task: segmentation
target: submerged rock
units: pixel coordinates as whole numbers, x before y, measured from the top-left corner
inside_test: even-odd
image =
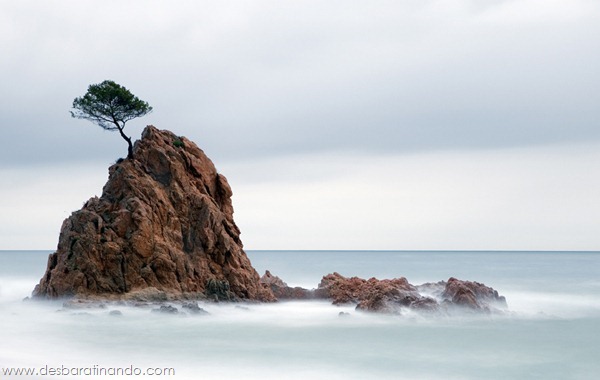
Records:
[[[154,309],[151,311],[157,313],[170,314],[177,314],[180,312],[179,311],[176,307],[169,305],[161,305],[160,308],[156,309]]]
[[[63,302],[62,307],[65,309],[105,309],[107,305],[103,302],[99,302],[87,300],[77,299],[71,299]]]
[[[209,314],[208,312],[199,306],[197,302],[188,302],[182,304],[182,308],[187,310],[188,311],[193,314],[204,315]]]
[[[199,298],[205,296],[222,300],[251,300],[274,301],[272,291],[259,283],[259,277],[245,253],[239,236],[240,232],[233,219],[232,192],[226,178],[217,172],[212,162],[194,143],[183,137],[148,126],[134,146],[133,158],[123,160],[110,167],[108,180],[100,198],[94,197],[87,201],[81,210],[75,212],[62,224],[57,251],[49,256],[46,272],[32,293],[37,298],[78,297],[133,298],[161,300],[181,298]]]

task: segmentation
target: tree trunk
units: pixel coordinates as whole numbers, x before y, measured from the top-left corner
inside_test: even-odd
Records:
[[[132,142],[130,138],[127,138],[128,148],[128,154],[127,158],[129,159],[133,159],[133,147]]]
[[[131,139],[131,138],[124,134],[123,129],[123,128],[119,126],[118,131],[119,129],[120,134],[125,140],[128,144],[128,153],[127,157],[128,159],[132,159],[133,157],[133,145]]]

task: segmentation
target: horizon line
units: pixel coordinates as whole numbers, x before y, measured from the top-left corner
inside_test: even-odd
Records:
[[[544,253],[559,253],[563,252],[586,253],[600,253],[600,250],[541,250],[537,249],[533,250],[511,249],[510,250],[502,249],[450,249],[446,250],[442,249],[242,249],[245,251],[250,252],[254,251],[273,252],[446,252],[450,253],[459,252],[467,253],[484,252],[495,252],[499,253],[504,252]],[[55,249],[0,249],[0,252],[48,252],[52,253],[58,251]]]

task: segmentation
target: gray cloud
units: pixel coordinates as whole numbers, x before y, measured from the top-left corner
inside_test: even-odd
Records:
[[[0,152],[0,226],[0,241],[4,248],[52,248],[61,221],[86,199],[102,190],[108,164],[127,153],[124,140],[88,122],[71,118],[68,112],[74,97],[83,95],[88,85],[108,78],[123,84],[154,107],[154,113],[127,124],[126,131],[135,137],[150,123],[194,139],[227,175],[235,191],[236,219],[250,248],[483,249],[598,249],[596,194],[600,112],[598,105],[600,84],[599,3],[591,1],[496,0],[332,1],[283,2],[279,1],[70,1],[52,2],[0,0],[0,120],[3,142]]]
[[[110,161],[125,155],[125,146],[117,134],[110,134],[87,122],[70,119],[68,112],[73,98],[84,93],[88,84],[112,78],[155,107],[155,112],[126,126],[131,134],[138,137],[143,125],[151,123],[191,138],[218,160],[233,160],[259,156],[334,150],[397,153],[420,150],[485,148],[600,140],[598,99],[600,51],[598,42],[600,6],[593,2],[493,1],[456,1],[445,2],[423,1],[404,2],[382,1],[352,4],[337,1],[289,3],[269,1],[179,2],[175,5],[157,1],[40,3],[31,1],[0,2],[0,46],[3,53],[0,69],[4,75],[0,100],[0,121],[6,143],[0,154],[1,165],[8,166],[36,163],[80,161]]]

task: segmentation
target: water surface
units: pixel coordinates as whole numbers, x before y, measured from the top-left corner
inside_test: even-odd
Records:
[[[48,252],[0,251],[0,367],[89,366],[122,366],[174,368],[177,375],[152,378],[205,379],[596,379],[600,366],[600,254],[581,252],[410,252],[340,251],[248,251],[253,264],[261,274],[268,269],[292,285],[315,287],[323,275],[335,271],[347,276],[387,278],[405,276],[413,284],[443,280],[452,277],[483,282],[506,296],[510,311],[507,315],[466,315],[447,317],[426,317],[409,312],[400,317],[358,313],[351,307],[336,307],[324,302],[290,302],[264,305],[202,304],[209,316],[169,315],[154,313],[147,309],[115,304],[103,309],[64,310],[59,302],[23,302],[44,272]],[[109,315],[112,310],[121,310],[122,316]],[[351,313],[350,317],[339,317],[340,311]],[[58,378],[21,376],[12,378]]]

